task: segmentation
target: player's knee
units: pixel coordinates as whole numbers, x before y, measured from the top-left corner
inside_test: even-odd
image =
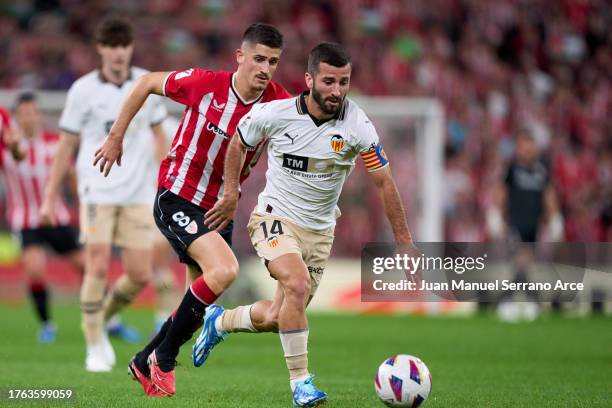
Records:
[[[151,281],[152,275],[150,272],[148,273],[145,271],[140,272],[142,273],[134,274],[129,276],[131,282],[135,285],[143,287],[146,286],[147,283]]]
[[[110,247],[108,250],[104,249],[89,249],[86,256],[86,263],[85,268],[87,274],[95,276],[99,278],[106,278],[110,263]]]
[[[84,256],[83,251],[79,250],[71,252],[72,253],[68,254],[68,258],[70,262],[78,271],[81,275],[84,271]]]
[[[86,274],[94,276],[97,278],[106,278],[109,264],[100,260],[96,261],[93,261],[89,263],[86,268]]]
[[[23,257],[23,266],[26,273],[30,278],[42,278],[44,275],[45,267],[44,263],[36,259],[27,259],[27,257]]]
[[[22,263],[24,270],[29,277],[34,278],[39,278],[43,276],[45,271],[45,258],[43,250],[39,248],[27,247],[23,253],[22,259]]]
[[[305,304],[305,301],[310,292],[311,284],[310,277],[307,275],[300,276],[293,276],[285,282],[284,286],[285,294],[288,297],[293,299],[301,304]]]
[[[127,275],[132,282],[136,284],[140,284],[144,286],[152,280],[153,276],[152,268],[150,264],[146,263],[147,264],[134,265],[132,264],[127,271]]]
[[[170,290],[174,288],[175,284],[174,278],[173,274],[169,271],[164,271],[160,273],[153,273],[153,281],[156,291]]]
[[[223,264],[217,265],[209,269],[210,272],[218,282],[223,282],[224,286],[228,286],[235,280],[238,275],[239,268],[237,262],[228,262]]]

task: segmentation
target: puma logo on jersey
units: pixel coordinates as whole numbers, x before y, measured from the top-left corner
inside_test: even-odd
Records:
[[[221,111],[226,105],[226,103],[221,103],[221,104],[216,101],[218,100],[213,99],[212,105],[213,103],[213,109],[218,110],[216,111]]]
[[[284,136],[291,140],[291,143],[294,144],[294,141],[297,136],[298,135],[291,137],[288,133],[284,133]]]

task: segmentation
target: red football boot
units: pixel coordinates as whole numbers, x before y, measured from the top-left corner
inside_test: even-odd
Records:
[[[148,356],[148,362],[150,371],[150,375],[151,381],[154,387],[160,392],[168,396],[175,395],[176,391],[175,384],[175,373],[174,369],[168,372],[162,371],[158,363],[156,355],[155,350]]]

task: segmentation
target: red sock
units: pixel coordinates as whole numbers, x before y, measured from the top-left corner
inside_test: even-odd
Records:
[[[200,276],[193,282],[190,288],[193,295],[205,305],[209,305],[213,303],[218,298],[220,294],[215,294],[208,286],[204,280],[202,276]]]

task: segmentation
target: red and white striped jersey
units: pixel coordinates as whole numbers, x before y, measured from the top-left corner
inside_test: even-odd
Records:
[[[7,109],[0,107],[0,143],[4,143],[4,134],[5,130],[10,128],[11,126],[11,119],[9,111]]]
[[[39,216],[39,210],[50,171],[52,160],[56,150],[59,137],[56,133],[44,132],[32,139],[22,139],[19,144],[26,155],[22,161],[15,161],[11,152],[4,144],[0,142],[0,167],[3,171],[6,189],[7,207],[7,219],[12,231],[16,232],[26,229],[36,229],[41,227]],[[70,214],[62,198],[57,200],[55,208],[55,217],[58,225],[68,225],[70,221]]]
[[[158,183],[160,187],[164,187],[181,197],[205,209],[211,208],[223,193],[223,174],[226,149],[240,119],[249,112],[254,104],[292,97],[283,87],[272,81],[268,85],[260,97],[252,101],[243,101],[234,86],[234,74],[227,72],[216,72],[200,69],[190,69],[185,71],[176,71],[169,74],[164,81],[163,91],[165,95],[186,106],[185,113],[173,141],[168,156],[161,164]],[[263,152],[265,140],[247,154],[240,181],[245,179]]]

